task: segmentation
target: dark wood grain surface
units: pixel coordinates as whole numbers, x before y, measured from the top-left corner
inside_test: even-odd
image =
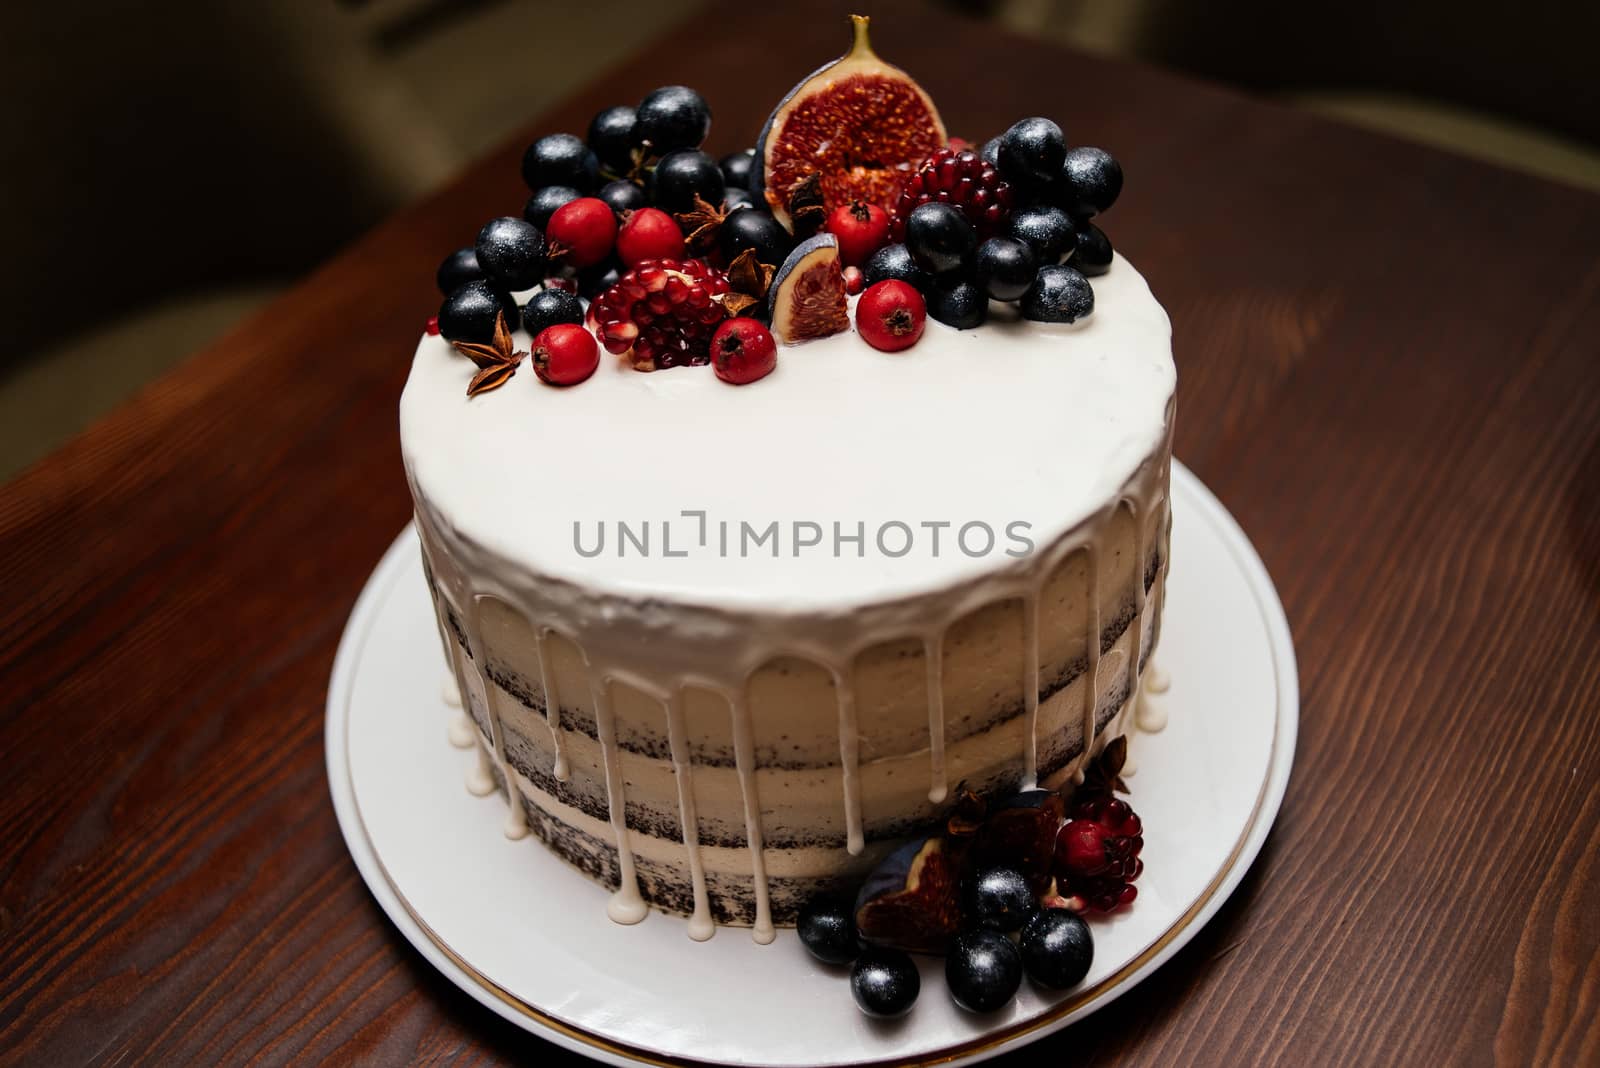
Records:
[[[1337,125],[1147,69],[1065,52],[931,14],[905,11],[878,18],[878,45],[925,81],[954,131],[980,140],[1025,113],[1062,116],[1072,141],[1105,145],[1124,160],[1129,186],[1105,229],[1146,274],[1174,320],[1181,392],[1177,450],[1248,530],[1279,587],[1297,643],[1303,700],[1299,753],[1283,811],[1259,861],[1221,915],[1150,981],[1085,1022],[1011,1057],[1048,1064],[1600,1064],[1600,198]],[[334,649],[357,592],[410,511],[397,445],[396,404],[418,330],[437,304],[432,267],[490,216],[519,209],[518,140],[357,243],[279,301],[0,492],[0,1060],[11,1064],[552,1060],[558,1053],[485,1012],[433,971],[388,924],[358,877],[337,830],[323,770],[323,702]],[[535,131],[582,130],[593,111],[670,81],[701,85],[715,108],[714,150],[746,145],[780,92],[843,43],[838,21],[742,3],[716,25],[687,26],[585,89]]]

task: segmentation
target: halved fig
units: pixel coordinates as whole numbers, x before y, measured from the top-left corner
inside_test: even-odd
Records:
[[[943,838],[935,836],[913,841],[890,854],[867,878],[855,900],[855,919],[859,937],[870,943],[914,952],[941,953],[961,928],[960,892],[962,860]]]
[[[771,329],[780,341],[792,344],[843,332],[850,327],[845,284],[835,235],[824,233],[803,242],[792,251],[774,277],[768,293]]]
[[[851,15],[855,37],[850,51],[800,82],[777,107],[765,125],[756,145],[757,166],[752,170],[752,192],[763,193],[776,220],[793,230],[789,212],[792,193],[812,174],[819,175],[826,212],[859,199],[892,210],[902,186],[916,166],[947,142],[946,130],[930,97],[907,73],[879,59],[870,46],[867,16]]]

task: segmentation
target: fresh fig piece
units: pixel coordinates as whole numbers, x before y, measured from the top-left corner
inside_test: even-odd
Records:
[[[756,143],[756,164],[751,173],[752,192],[763,193],[777,221],[793,230],[789,212],[791,194],[812,174],[820,176],[825,213],[857,200],[891,210],[903,184],[919,163],[947,143],[946,130],[929,95],[903,71],[881,60],[870,47],[867,16],[851,15],[855,37],[850,51],[800,82],[773,111]]]
[[[916,952],[941,953],[962,927],[960,903],[962,851],[938,836],[913,841],[886,857],[865,881],[855,901],[855,919],[858,935],[868,943]]]
[[[848,329],[849,321],[845,284],[836,238],[831,234],[820,234],[802,243],[791,252],[774,277],[768,295],[772,331],[784,343],[792,344],[840,333]]]
[[[1036,789],[1024,791],[995,805],[977,835],[973,853],[974,862],[981,868],[1010,866],[1023,874],[1035,895],[1042,895],[1049,887],[1057,833],[1065,813],[1064,798],[1054,791]]]

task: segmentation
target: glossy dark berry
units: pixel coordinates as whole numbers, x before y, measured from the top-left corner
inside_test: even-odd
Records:
[[[637,210],[648,205],[648,199],[643,189],[633,181],[625,180],[616,180],[603,185],[596,195],[611,207],[620,220],[625,212]]]
[[[984,143],[979,153],[981,158],[998,168],[1000,147],[1003,140],[1003,135],[998,135]]]
[[[974,279],[993,300],[1012,301],[1019,299],[1032,283],[1038,268],[1038,261],[1031,247],[1019,239],[1007,237],[995,237],[983,242],[976,251],[973,270]]]
[[[793,246],[793,237],[771,214],[758,208],[736,211],[726,219],[719,231],[719,242],[722,253],[730,261],[746,249],[755,249],[757,261],[777,267],[783,264]]]
[[[1100,276],[1108,270],[1113,256],[1113,248],[1108,238],[1098,227],[1088,221],[1079,221],[1075,236],[1075,249],[1070,261],[1071,266],[1086,276]]]
[[[1067,151],[1065,138],[1059,126],[1051,120],[1041,117],[1025,118],[1012,125],[1002,136],[998,151],[998,166],[1008,180],[1028,184],[1053,181],[1060,172]]]
[[[524,206],[523,217],[542,231],[548,227],[549,221],[554,212],[567,203],[579,198],[581,194],[575,189],[569,186],[547,186],[533,192]]]
[[[682,86],[668,86],[654,90],[645,97],[636,110],[636,120],[633,135],[636,142],[648,141],[654,153],[659,155],[677,149],[696,148],[703,142],[710,129],[711,112],[704,99],[692,89]]]
[[[964,905],[967,918],[981,927],[1002,932],[1011,932],[1019,929],[1029,920],[1037,909],[1036,901],[1025,877],[1013,868],[988,868],[975,873],[966,885]]]
[[[1084,219],[1109,209],[1116,200],[1122,188],[1123,176],[1120,164],[1102,149],[1084,146],[1074,148],[1066,154],[1061,170],[1061,206],[1075,218]]]
[[[993,1011],[1007,1004],[1016,993],[1022,979],[1022,965],[1018,949],[1007,936],[996,931],[980,929],[965,932],[954,940],[946,957],[945,968],[947,984],[956,1002],[969,1011],[981,1013]]]
[[[439,267],[436,274],[436,283],[442,295],[448,295],[466,282],[484,278],[483,272],[478,263],[474,249],[469,247],[457,250],[446,257]]]
[[[904,244],[890,244],[876,251],[867,260],[863,267],[865,285],[870,286],[886,279],[895,279],[906,282],[921,291],[925,290],[931,282],[930,276],[919,267]]]
[[[502,217],[490,221],[481,230],[475,244],[476,257],[487,278],[504,289],[516,291],[530,288],[543,280],[546,264],[546,245],[541,231],[525,219]]]
[[[489,344],[493,339],[497,314],[504,314],[508,329],[515,329],[520,313],[515,301],[509,293],[497,289],[487,280],[480,279],[467,282],[450,293],[441,306],[438,317],[439,332],[447,339]]]
[[[939,202],[929,202],[917,206],[907,218],[905,244],[918,266],[929,273],[942,274],[957,270],[972,256],[977,244],[975,230],[962,212],[950,204]]]
[[[807,902],[801,909],[797,918],[797,933],[804,946],[817,959],[830,964],[843,964],[854,960],[860,953],[852,910],[850,903],[830,898],[818,898]]]
[[[910,1010],[920,992],[920,973],[909,955],[899,950],[869,946],[856,960],[851,972],[851,990],[858,1007],[869,1016],[892,1017],[901,1015]]]
[[[730,187],[725,190],[724,197],[724,208],[730,212],[739,208],[756,206],[755,196],[744,188]]]
[[[693,210],[696,195],[712,205],[721,204],[724,195],[725,184],[721,169],[709,155],[696,149],[681,149],[669,153],[661,159],[654,170],[652,189],[655,204],[671,214],[675,215]]]
[[[1062,209],[1051,205],[1035,205],[1014,210],[1006,228],[1007,235],[1023,241],[1031,247],[1040,265],[1057,264],[1063,255],[1074,247],[1074,227],[1072,221]]]
[[[1048,265],[1039,269],[1034,283],[1021,298],[1020,307],[1025,318],[1037,321],[1071,323],[1092,313],[1094,304],[1094,294],[1090,284],[1083,274],[1069,266],[1059,265]]]
[[[600,164],[614,174],[627,174],[632,168],[633,131],[636,119],[635,108],[619,104],[598,112],[591,121],[587,136],[588,147],[594,152]]]
[[[594,152],[579,138],[570,134],[553,134],[538,139],[526,149],[522,162],[522,174],[528,187],[536,190],[548,186],[568,186],[583,192],[593,190],[598,178],[598,160]]]
[[[1066,909],[1050,908],[1041,910],[1023,929],[1020,941],[1020,954],[1024,970],[1033,982],[1050,989],[1067,989],[1080,983],[1087,974],[1093,959],[1093,939],[1088,925],[1077,914]]]
[[[988,315],[988,296],[974,281],[964,279],[936,279],[925,292],[928,315],[940,322],[957,329],[970,329],[982,325]]]
[[[736,189],[748,190],[754,165],[754,149],[746,149],[723,157],[719,164],[725,178],[728,189]]]
[[[592,267],[580,270],[577,275],[578,293],[585,298],[592,300],[617,284],[622,273],[622,266],[613,258]]]
[[[576,295],[560,289],[546,288],[534,293],[522,309],[523,326],[531,337],[535,337],[547,327],[564,323],[581,325],[584,315],[583,304]]]

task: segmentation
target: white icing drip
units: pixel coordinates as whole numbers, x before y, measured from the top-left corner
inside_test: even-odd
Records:
[[[1168,719],[1166,705],[1157,695],[1165,690],[1169,680],[1162,678],[1159,690],[1153,664],[1151,670],[1141,687],[1136,706],[1134,721],[1139,731],[1147,733],[1157,733],[1165,728]]]
[[[944,636],[941,632],[924,639],[924,652],[928,708],[928,724],[930,743],[930,775],[929,802],[940,804],[947,797],[948,785],[945,761],[945,734],[942,653]]]
[[[1030,591],[1023,597],[1023,646],[1024,652],[1023,681],[1026,730],[1027,737],[1025,742],[1023,788],[1032,790],[1037,784],[1038,735],[1037,730],[1040,668],[1039,659],[1038,618],[1039,613],[1037,593]]]
[[[479,742],[474,744],[475,760],[473,765],[466,774],[466,787],[473,796],[483,797],[493,792],[495,788],[492,772],[491,758],[482,744]]]
[[[462,692],[459,680],[456,678],[450,640],[445,630],[442,618],[435,604],[437,624],[447,670],[441,681],[441,698],[448,708],[452,709],[447,737],[454,748],[465,749],[474,745],[476,734],[475,726],[463,707]],[[430,590],[430,600],[437,596]]]
[[[560,700],[558,683],[549,663],[546,648],[549,630],[540,628],[536,636],[536,652],[539,665],[546,712],[546,720],[550,731],[554,756],[553,775],[559,781],[567,781],[570,775],[570,768],[567,760],[564,736],[560,721]]]
[[[691,761],[681,694],[676,694],[665,702],[671,756],[677,788],[684,845],[691,875],[694,909],[688,924],[689,938],[704,942],[713,936],[715,926],[711,914],[699,839],[698,820],[694,795]]]
[[[890,358],[870,351],[851,333],[811,343],[762,382],[733,391],[692,369],[645,375],[608,365],[579,391],[502,391],[468,402],[459,396],[472,369],[436,337],[422,340],[401,407],[402,443],[424,549],[439,588],[456,610],[492,596],[534,627],[569,635],[587,663],[623,884],[607,909],[613,918],[632,923],[644,915],[627,832],[620,760],[605,679],[672,705],[689,682],[728,696],[749,849],[757,942],[773,939],[747,682],[751,673],[779,653],[804,657],[832,674],[840,688],[840,744],[850,845],[860,842],[859,733],[853,688],[842,684],[861,650],[914,635],[927,644],[973,610],[1019,598],[1030,615],[1025,635],[1028,779],[1038,775],[1039,595],[1050,574],[1074,551],[1088,549],[1091,568],[1083,760],[1092,744],[1100,645],[1097,550],[1107,536],[1107,500],[1127,500],[1140,517],[1166,500],[1173,384],[1169,323],[1135,270],[1118,256],[1110,273],[1096,282],[1098,314],[1074,327],[1017,322],[1000,308],[985,328],[957,333],[933,322],[914,352]],[[619,479],[632,487],[629,518],[667,520],[688,504],[737,522],[845,514],[862,520],[939,515],[957,485],[970,518],[1025,518],[1036,550],[1020,559],[912,556],[894,566],[844,557],[758,559],[754,568],[704,554],[666,565],[616,553],[580,560],[571,542],[571,523],[609,517]],[[539,494],[509,494],[482,457],[522,454],[579,437],[604,421],[653,437],[670,428],[688,454],[757,428],[764,439],[808,446],[729,454],[710,482],[694,465],[669,465],[640,481],[628,449],[587,450],[578,462],[541,471]],[[930,796],[943,791],[943,685],[929,660]],[[1071,463],[1024,463],[997,480],[989,453],[965,445],[1006,439],[1024,457],[1071,457]],[[970,376],[973,345],[994,346],[985,377]],[[814,425],[823,411],[836,431],[819,437]],[[908,453],[940,459],[909,467],[898,458]],[[540,650],[548,702],[554,688]],[[914,398],[915,403],[884,405],[885,396]],[[479,745],[480,776],[488,775],[487,754]]]
[[[748,701],[745,689],[741,686],[729,693],[737,771],[742,795],[746,830],[751,859],[755,905],[755,913],[752,936],[757,943],[769,945],[775,938],[775,931],[772,923],[761,826],[759,801],[754,774],[754,750]]]
[[[639,923],[648,912],[638,888],[634,859],[626,823],[626,802],[621,767],[621,754],[616,744],[614,716],[610,694],[611,679],[602,677],[590,679],[598,740],[601,748],[607,792],[609,818],[615,835],[619,870],[619,886],[608,902],[607,913],[613,921],[624,924]]]
[[[1170,688],[1170,675],[1157,664],[1152,662],[1147,677],[1149,692],[1157,694],[1165,693]]]
[[[1080,771],[1087,766],[1092,756],[1098,705],[1098,674],[1101,651],[1101,630],[1099,592],[1099,549],[1093,541],[1085,546],[1087,600],[1086,653],[1087,661],[1084,677],[1086,684],[1081,726],[1082,748],[1079,758]]]
[[[452,715],[448,730],[448,737],[451,745],[456,748],[465,749],[474,745],[475,729],[471,719],[463,712],[458,711]]]
[[[506,838],[517,840],[527,834],[526,819],[521,796],[505,754],[504,732],[499,711],[488,689],[487,669],[483,666],[487,659],[487,651],[481,637],[479,599],[473,597],[462,614],[469,650],[473,655],[464,667],[467,700],[477,702],[489,724],[492,753],[505,785],[507,808],[503,828]]]
[[[838,714],[839,746],[847,832],[847,851],[852,855],[859,855],[864,848],[859,781],[859,732],[853,679],[854,669],[853,663],[834,675]]]

